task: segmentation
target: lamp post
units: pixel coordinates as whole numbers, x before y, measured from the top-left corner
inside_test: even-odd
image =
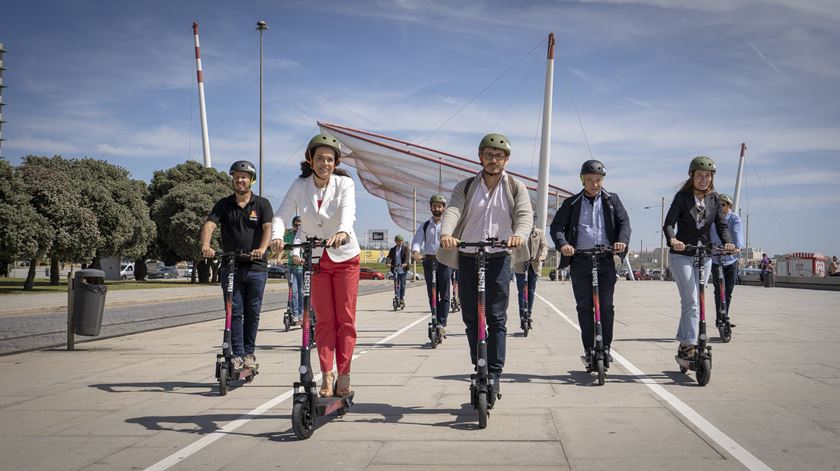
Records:
[[[665,269],[664,254],[664,232],[662,228],[664,225],[664,197],[661,197],[661,207],[660,234],[660,266],[661,272],[664,276]],[[650,206],[645,206],[644,209],[650,209],[656,206],[652,205]]]
[[[260,54],[259,69],[260,93],[259,116],[259,169],[258,173],[259,177],[259,195],[261,196],[263,186],[262,182],[263,176],[263,98],[263,31],[269,29],[266,22],[260,19],[257,23],[256,31],[257,29],[260,33]]]

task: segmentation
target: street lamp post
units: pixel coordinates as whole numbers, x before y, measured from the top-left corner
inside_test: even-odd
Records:
[[[664,232],[662,228],[664,225],[664,202],[665,200],[663,196],[661,199],[661,205],[660,233],[660,269],[664,277],[665,266],[664,257]],[[656,206],[653,205],[649,206],[645,206],[644,209],[650,209]]]
[[[260,92],[259,115],[259,168],[258,172],[259,178],[259,194],[261,197],[263,186],[263,103],[263,31],[269,29],[266,22],[260,19],[257,23],[256,31],[257,29],[260,33],[260,53],[259,70]]]

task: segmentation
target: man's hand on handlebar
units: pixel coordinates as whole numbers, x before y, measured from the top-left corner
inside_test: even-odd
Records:
[[[623,253],[627,246],[625,243],[620,242],[616,242],[613,246],[613,251],[618,254]]]
[[[211,246],[207,245],[206,245],[202,247],[202,255],[204,258],[211,259],[215,258],[216,254],[216,252]]]
[[[562,246],[560,250],[561,250],[562,255],[567,256],[565,257],[570,257],[574,255],[575,251],[574,247],[570,244],[567,244]]]
[[[277,238],[279,239],[275,239],[271,240],[270,245],[271,251],[277,254],[278,254],[282,253],[285,243],[284,245],[284,241],[285,240]]]
[[[507,247],[510,248],[515,248],[521,246],[523,242],[522,238],[518,236],[512,236],[508,238],[507,243]]]
[[[262,259],[264,254],[266,250],[261,248],[257,248],[259,249],[255,249],[250,252],[250,255],[253,260],[257,260]]]
[[[457,247],[460,241],[452,236],[450,235],[442,235],[440,239],[440,246],[446,249],[449,249]]]

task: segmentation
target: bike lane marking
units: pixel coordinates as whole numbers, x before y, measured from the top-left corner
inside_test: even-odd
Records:
[[[611,355],[632,374],[636,376],[638,382],[642,383],[664,400],[675,410],[715,442],[749,469],[755,471],[773,471],[770,467],[748,451],[673,394],[657,383],[615,350],[611,349]],[[540,294],[535,293],[537,297],[543,301],[563,319],[580,332],[580,326]]]
[[[292,388],[244,414],[237,419],[227,424],[219,430],[215,431],[152,465],[144,469],[148,471],[162,471],[182,462],[187,458],[222,438],[290,398],[293,394]],[[428,320],[429,316],[425,315],[377,342],[369,348],[353,355],[352,360],[375,349],[379,346],[392,340],[424,320]],[[316,382],[321,379],[323,374],[319,374],[312,379]]]

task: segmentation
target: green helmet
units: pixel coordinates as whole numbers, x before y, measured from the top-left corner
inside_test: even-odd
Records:
[[[430,198],[429,203],[430,205],[434,203],[440,203],[444,205],[448,204],[445,198],[442,194],[435,194]]]
[[[506,156],[510,156],[511,152],[511,146],[509,141],[504,135],[496,133],[491,133],[484,136],[479,145],[479,152],[486,147],[489,147],[501,150],[505,152]]]
[[[690,164],[689,173],[699,170],[709,171],[715,174],[716,170],[716,165],[714,161],[709,157],[705,156],[698,156],[693,158]]]
[[[733,202],[730,196],[726,194],[722,193],[719,194],[719,199],[724,202],[725,202],[731,206],[733,203]]]
[[[402,235],[400,234],[399,234],[395,236],[395,241],[403,241],[404,239]]]
[[[336,153],[336,159],[341,158],[341,146],[339,142],[334,138],[323,134],[318,134],[312,138],[309,142],[307,146],[307,156],[312,156],[311,152],[318,147],[327,147],[333,149]]]

